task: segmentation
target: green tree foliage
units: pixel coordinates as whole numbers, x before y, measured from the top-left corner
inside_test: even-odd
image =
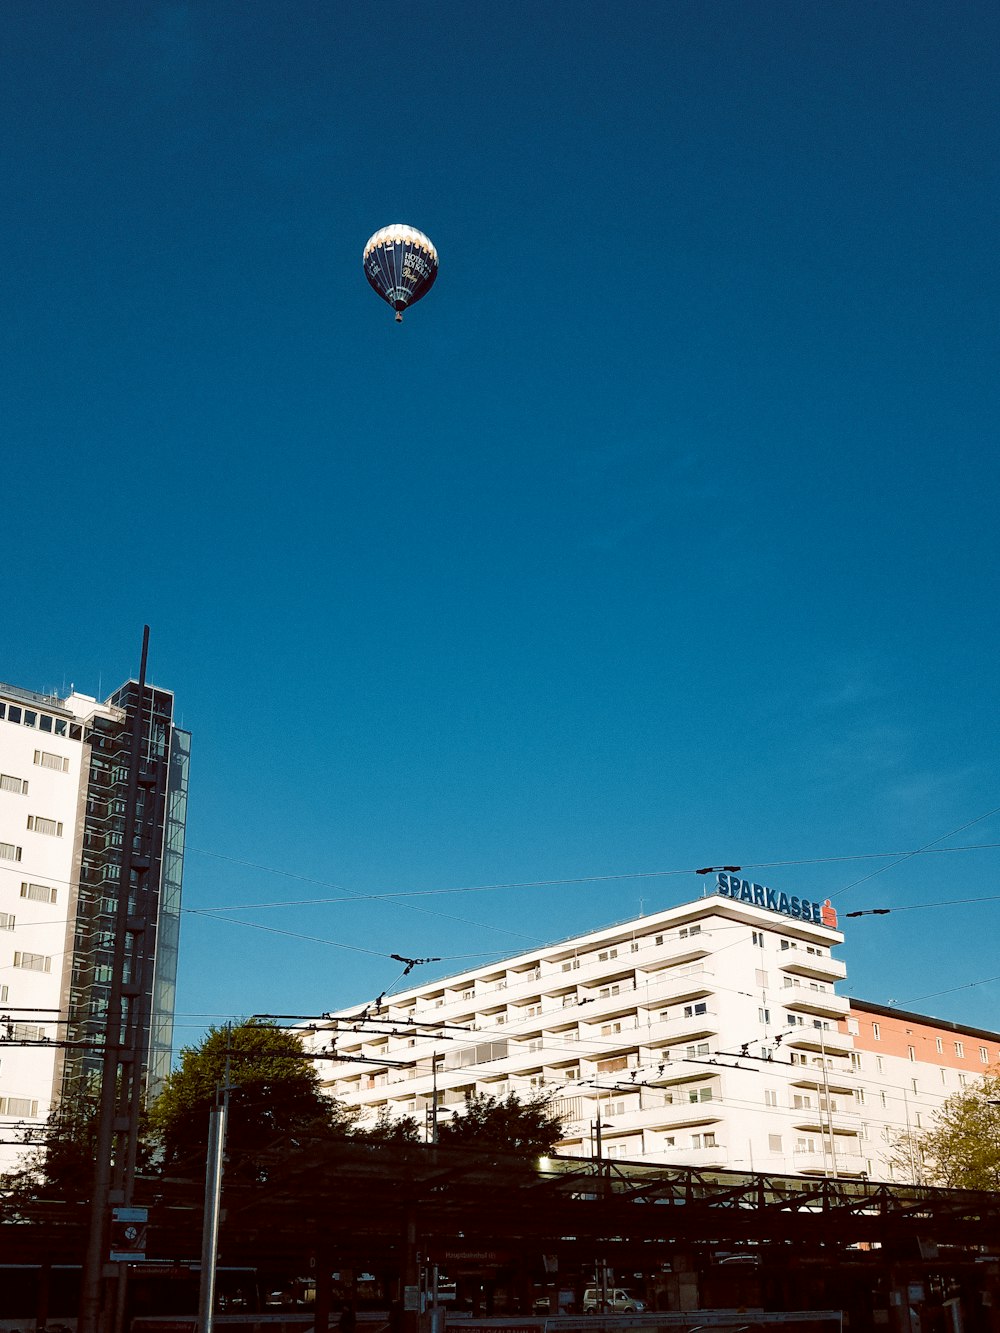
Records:
[[[948,1098],[937,1113],[930,1129],[901,1136],[896,1155],[903,1172],[907,1172],[907,1164],[915,1161],[919,1178],[925,1183],[950,1187],[1000,1191],[1000,1106],[991,1103],[1000,1103],[1000,1066],[975,1085],[967,1087]]]
[[[87,1202],[91,1196],[97,1147],[100,1100],[100,1079],[95,1077],[71,1097],[65,1098],[53,1107],[44,1125],[30,1129],[24,1141],[31,1146],[19,1169],[4,1179],[4,1184],[24,1202],[38,1198],[56,1198],[65,1202]],[[141,1121],[137,1163],[140,1172],[149,1168],[149,1155],[144,1140],[144,1122]]]
[[[393,1117],[386,1107],[381,1107],[375,1124],[365,1129],[358,1128],[353,1131],[352,1137],[374,1143],[390,1143],[394,1144],[417,1143],[422,1141],[420,1126],[415,1117],[409,1115]]]
[[[180,1067],[168,1077],[163,1091],[149,1109],[149,1126],[161,1149],[165,1166],[182,1170],[202,1167],[206,1155],[210,1112],[227,1071],[231,1085],[226,1153],[234,1170],[251,1165],[266,1151],[295,1149],[309,1142],[349,1134],[355,1115],[321,1092],[315,1066],[305,1055],[297,1033],[254,1019],[232,1028],[212,1027],[199,1045],[183,1049]]]
[[[553,1112],[547,1096],[543,1092],[523,1100],[512,1091],[504,1098],[475,1093],[467,1097],[463,1113],[440,1125],[438,1133],[439,1142],[502,1150],[533,1158],[550,1153],[564,1135],[563,1121]]]

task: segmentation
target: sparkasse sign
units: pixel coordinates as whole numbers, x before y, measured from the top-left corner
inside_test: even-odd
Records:
[[[823,904],[805,898],[786,894],[720,871],[717,875],[717,893],[734,901],[746,902],[789,917],[837,929],[837,914],[828,897]]]

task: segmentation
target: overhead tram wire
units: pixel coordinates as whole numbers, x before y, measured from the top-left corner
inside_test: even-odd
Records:
[[[858,885],[887,872],[908,860],[931,851],[941,842],[964,831],[1000,812],[1000,805],[938,837],[926,844],[912,851],[898,855],[897,859],[886,866],[881,867],[858,879],[829,895],[831,898],[840,896]]]
[[[991,895],[986,897],[965,898],[946,900],[939,900],[933,902],[858,910],[844,913],[845,919],[873,915],[885,915],[908,911],[919,910],[949,906],[1000,901],[1000,895]]]
[[[695,866],[660,870],[622,872],[520,881],[507,881],[429,889],[397,890],[363,894],[353,893],[334,882],[283,868],[234,857],[204,848],[188,847],[188,852],[296,881],[339,890],[342,896],[337,898],[315,898],[215,905],[211,910],[225,912],[375,901],[396,901],[400,899],[482,893],[524,889],[571,887],[580,885],[697,875],[702,868]],[[931,844],[906,851],[886,851],[755,862],[746,862],[740,867],[743,871],[843,863],[884,858],[898,858],[896,863],[920,855],[942,855],[1000,848],[1000,841],[943,848]]]

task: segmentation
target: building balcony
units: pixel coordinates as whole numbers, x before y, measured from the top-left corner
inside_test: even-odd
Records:
[[[815,1028],[810,1025],[795,1027],[786,1032],[783,1039],[786,1047],[801,1050],[806,1050],[829,1055],[841,1055],[848,1054],[854,1049],[852,1036],[832,1028],[828,1029]]]
[[[824,981],[832,981],[845,979],[847,974],[846,964],[840,959],[807,953],[801,948],[787,950],[780,955],[778,966],[784,971],[797,975]]]
[[[814,1105],[809,1107],[797,1107],[792,1109],[792,1123],[797,1130],[827,1133],[832,1128],[835,1133],[844,1133],[856,1136],[860,1126],[860,1114],[856,1111],[843,1109],[827,1111],[824,1107]]]
[[[828,1088],[831,1093],[851,1094],[855,1086],[855,1081],[849,1068],[827,1068],[825,1079],[822,1067],[812,1066],[802,1066],[791,1080],[791,1086],[804,1088],[816,1091],[822,1091]]]
[[[818,1147],[813,1150],[797,1150],[792,1153],[793,1168],[795,1172],[803,1175],[848,1176],[863,1176],[866,1168],[865,1159],[856,1151],[848,1151],[837,1148],[835,1155],[828,1148],[825,1153]]]
[[[849,1010],[849,999],[830,992],[813,991],[802,988],[783,989],[780,996],[782,1008],[828,1018],[833,1017],[839,1018],[846,1017]]]

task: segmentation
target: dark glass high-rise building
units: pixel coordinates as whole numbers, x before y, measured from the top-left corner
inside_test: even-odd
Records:
[[[174,725],[174,698],[169,691],[147,686],[143,692],[137,764],[133,767],[133,721],[139,697],[138,682],[129,680],[103,703],[75,692],[63,699],[0,684],[0,976],[9,977],[0,990],[0,1002],[16,1037],[4,1051],[0,1127],[41,1122],[56,1099],[70,1097],[100,1071],[117,936],[124,953],[123,1012],[142,1060],[142,1081],[147,1098],[156,1094],[169,1071],[172,1046],[190,745],[190,735]],[[135,797],[129,883],[122,876],[129,796]]]

